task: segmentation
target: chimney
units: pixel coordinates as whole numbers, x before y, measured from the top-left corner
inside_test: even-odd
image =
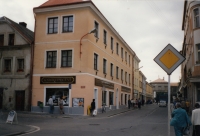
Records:
[[[24,22],[19,22],[19,24],[26,28],[27,24]]]

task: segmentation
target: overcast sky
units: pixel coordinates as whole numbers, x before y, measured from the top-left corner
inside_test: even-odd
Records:
[[[146,77],[148,82],[151,82],[159,78],[163,78],[164,76],[165,81],[168,81],[168,76],[164,70],[153,60],[169,43],[176,48],[179,52],[182,48],[183,37],[182,24],[184,0],[92,0],[95,5],[112,25],[115,29],[126,42],[134,51],[137,55],[141,61],[139,65],[144,67],[140,69]],[[5,16],[16,22],[26,22],[29,29],[33,31],[34,29],[34,23],[33,8],[38,6],[42,4],[48,0],[0,0],[0,17]],[[178,82],[181,76],[180,71],[181,73],[180,66],[171,74],[170,79],[171,82]]]

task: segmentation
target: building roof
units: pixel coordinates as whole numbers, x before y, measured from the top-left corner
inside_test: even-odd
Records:
[[[172,82],[174,83],[170,83],[170,86],[179,86],[179,82]]]
[[[158,78],[157,80],[150,82],[153,83],[169,83],[163,79]]]
[[[53,6],[66,5],[71,4],[74,3],[72,4],[79,3],[83,3],[88,1],[92,1],[90,0],[48,0],[48,1],[39,6],[39,8],[42,7],[49,7]]]
[[[31,44],[34,42],[34,32],[33,32],[24,26],[23,26],[19,24],[4,16],[2,17],[0,17],[0,22],[4,22],[8,24],[9,25],[18,32],[23,36],[21,37],[24,37],[25,41],[26,39],[28,43]]]

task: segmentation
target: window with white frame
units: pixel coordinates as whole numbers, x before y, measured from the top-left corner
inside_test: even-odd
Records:
[[[105,29],[103,33],[104,35],[103,34],[104,41],[105,46],[107,43],[107,33]]]
[[[106,65],[107,61],[106,59],[103,59],[103,73],[106,74],[107,70],[106,72],[106,67],[107,63]]]
[[[117,80],[119,77],[118,72],[119,74],[119,68],[120,67],[116,66],[116,76]]]
[[[200,26],[199,22],[200,24],[199,19],[199,8],[195,8],[197,9],[194,9],[193,13],[194,11],[194,27],[196,28]]]
[[[116,43],[116,52],[118,56],[119,54],[119,45],[120,44]]]
[[[70,16],[64,16],[63,19],[63,26],[62,31],[65,32],[72,32],[73,30],[73,16],[72,15]]]
[[[197,59],[196,63],[199,64],[200,64],[200,44],[197,44],[197,48],[196,46],[197,50]]]
[[[11,72],[11,59],[4,59],[4,72]]]
[[[17,72],[24,72],[24,59],[17,59]]]
[[[47,55],[46,58],[46,67],[49,68],[55,68],[56,66],[57,55],[57,51],[47,51],[46,54]]]
[[[94,36],[97,38],[99,38],[98,32],[99,30],[99,24],[95,21],[94,25],[96,30]]]
[[[72,67],[72,50],[62,50],[61,53],[61,67]]]
[[[113,65],[114,64],[110,63],[110,76],[113,77]]]
[[[58,17],[54,17],[52,18],[48,18],[48,34],[53,34],[58,32]]]
[[[111,50],[114,50],[113,45],[113,38],[111,36]]]
[[[94,53],[94,70],[98,70],[98,54]]]

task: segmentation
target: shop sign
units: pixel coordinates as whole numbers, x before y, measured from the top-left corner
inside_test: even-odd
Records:
[[[76,76],[47,76],[43,77],[40,77],[40,84],[75,84],[76,82]]]
[[[114,89],[114,84],[106,81],[95,78],[95,86],[98,86],[107,88]]]
[[[129,93],[131,92],[131,89],[123,86],[121,86],[121,91]]]

